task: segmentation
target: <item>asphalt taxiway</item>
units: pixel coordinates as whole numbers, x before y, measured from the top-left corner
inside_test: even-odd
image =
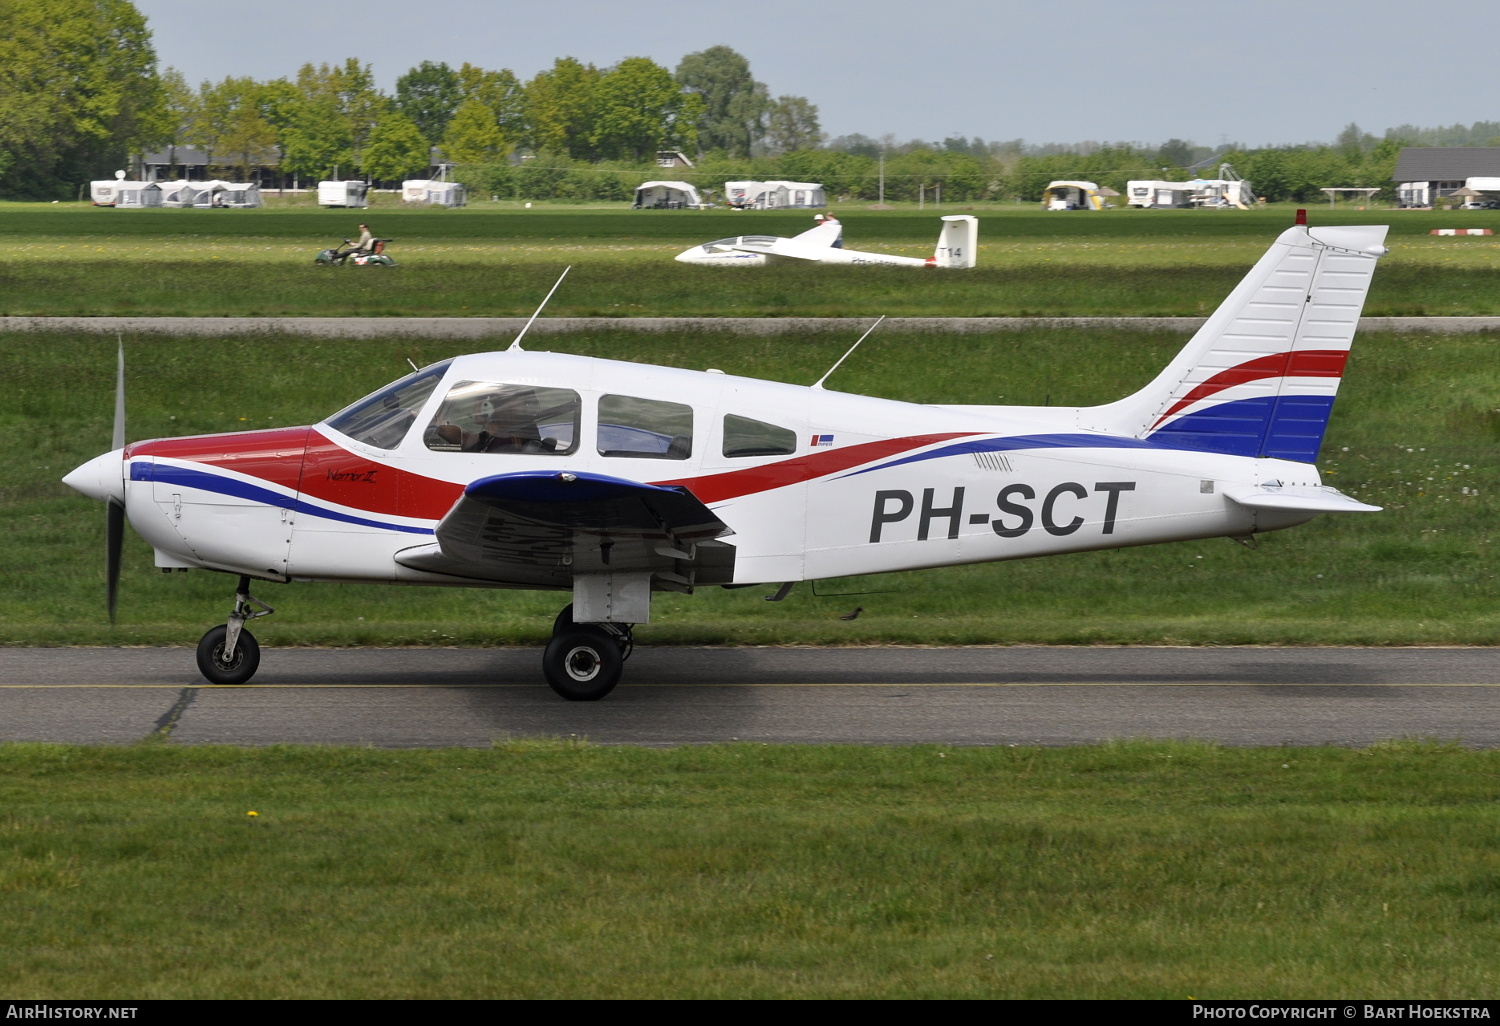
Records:
[[[191,649],[0,649],[0,740],[124,744],[155,736],[174,743],[375,745],[385,747],[480,746],[517,737],[578,737],[609,744],[669,745],[737,740],[779,743],[1061,745],[1140,737],[1206,739],[1234,745],[1365,745],[1391,738],[1416,737],[1500,747],[1500,648],[1331,648],[974,647],[970,648],[640,648],[627,665],[624,683],[601,703],[565,703],[541,683],[539,651],[527,649],[268,649],[252,686],[211,687],[197,675]]]

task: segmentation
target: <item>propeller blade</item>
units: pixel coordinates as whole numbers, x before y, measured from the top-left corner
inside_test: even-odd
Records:
[[[124,505],[112,499],[106,503],[106,562],[108,618],[112,625],[115,621],[126,513]]]
[[[126,513],[124,503],[111,499],[106,504],[106,565],[108,618],[111,624],[115,623]],[[118,340],[117,377],[111,451],[122,449],[125,443],[125,368],[122,335]]]
[[[122,336],[119,341],[114,419],[111,450],[117,450],[123,447],[125,442],[125,368]]]

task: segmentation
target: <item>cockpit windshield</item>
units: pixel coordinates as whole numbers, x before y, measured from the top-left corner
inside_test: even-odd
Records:
[[[717,240],[703,244],[701,248],[706,253],[713,253],[728,250],[734,247],[745,245],[756,246],[769,246],[778,241],[776,237],[757,235],[734,237]]]
[[[398,446],[414,422],[417,414],[444,375],[451,361],[445,361],[412,373],[394,382],[329,418],[324,423],[359,442],[381,449],[393,449]]]

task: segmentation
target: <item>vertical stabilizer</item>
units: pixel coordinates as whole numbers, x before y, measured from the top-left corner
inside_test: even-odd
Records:
[[[1300,225],[1285,231],[1167,368],[1145,389],[1116,403],[1079,411],[1080,425],[1157,441],[1170,447],[1311,463],[1315,461],[1378,257],[1384,254],[1387,226],[1310,228]]]
[[[976,265],[977,249],[977,218],[971,215],[946,215],[941,218],[943,223],[934,256],[934,265],[940,268],[972,268]]]

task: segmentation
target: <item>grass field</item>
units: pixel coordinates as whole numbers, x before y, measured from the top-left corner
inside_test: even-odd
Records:
[[[566,264],[575,270],[548,310],[558,316],[865,316],[1200,315],[1211,311],[1292,217],[1291,207],[1242,212],[1120,210],[1066,215],[1008,206],[833,210],[845,220],[847,247],[917,256],[930,255],[942,212],[971,209],[981,219],[979,267],[960,274],[900,268],[720,269],[678,265],[670,257],[690,245],[738,234],[796,234],[812,223],[807,212],[654,211],[546,206],[527,211],[511,204],[445,212],[376,207],[368,212],[272,207],[253,211],[121,210],[63,205],[0,204],[0,315],[334,315],[509,316],[529,314]],[[1500,227],[1500,212],[1353,211],[1313,210],[1314,224],[1390,222],[1392,252],[1378,271],[1365,313],[1373,315],[1500,315],[1500,238],[1428,236],[1430,227]],[[312,254],[351,233],[361,218],[393,237],[398,269],[317,268]]]
[[[535,740],[482,750],[392,751],[298,748],[0,746],[0,991],[17,998],[949,997],[1082,998],[1492,998],[1500,987],[1500,852],[1494,827],[1500,754],[1406,742],[1354,750],[1231,749],[1189,744],[1133,743],[1057,750],[724,746],[653,751]]]
[[[119,749],[0,744],[0,993],[19,998],[724,997],[1493,997],[1500,982],[1500,853],[1495,834],[1497,755],[1404,740],[1361,750],[1226,749],[1192,744],[1126,743],[1061,750],[725,746],[657,751],[535,739],[479,751],[181,747],[162,739]],[[1202,313],[1221,299],[1291,213],[1115,212],[1098,216],[983,209],[981,269],[969,274],[711,274],[666,260],[677,249],[724,234],[800,231],[806,216],[601,210],[135,212],[0,204],[0,313],[527,314],[564,263],[577,263],[553,314]],[[1327,481],[1388,510],[1267,535],[1255,553],[1221,540],[808,585],[769,605],[756,590],[659,597],[643,643],[944,643],[1023,642],[1500,644],[1500,603],[1494,546],[1500,382],[1494,337],[1375,334],[1358,339],[1323,453]],[[89,334],[0,334],[0,422],[13,454],[0,464],[0,644],[188,644],[228,610],[230,579],[214,574],[157,575],[144,544],[129,534],[118,628],[103,619],[103,511],[57,479],[108,446],[114,343]],[[128,338],[130,438],[310,423],[455,344],[267,337]],[[1111,400],[1145,383],[1184,341],[1173,333],[1032,331],[990,336],[876,334],[830,383],[837,388],[921,401],[1086,404]],[[279,613],[256,627],[266,644],[542,644],[562,598],[529,593],[304,585],[264,591]],[[1488,239],[1428,239],[1428,227],[1486,226],[1497,214],[1341,214],[1314,222],[1390,220],[1394,252],[1380,270],[1369,313],[1499,313],[1496,249]],[[853,341],[841,333],[761,338],[600,332],[545,340],[562,351],[811,382]],[[311,268],[311,251],[348,233],[360,215],[400,241],[394,275]],[[849,245],[921,254],[940,211],[848,212]]]
[[[870,643],[1500,644],[1500,587],[1493,535],[1500,470],[1492,459],[1500,438],[1500,369],[1491,335],[1372,334],[1358,339],[1320,462],[1329,482],[1387,509],[1381,514],[1322,518],[1290,531],[1265,535],[1257,552],[1219,540],[802,585],[782,604],[765,603],[758,589],[658,596],[643,643]],[[228,608],[230,578],[210,573],[159,575],[143,542],[129,534],[118,627],[103,620],[103,510],[59,483],[62,473],[108,447],[114,341],[88,335],[0,335],[7,386],[0,394],[0,426],[21,455],[0,466],[0,528],[11,540],[0,557],[0,644],[190,644]],[[145,336],[128,340],[130,438],[311,423],[400,374],[408,356],[420,364],[450,355],[457,344],[382,339],[339,343],[282,336],[193,339]],[[919,401],[1081,405],[1110,401],[1146,383],[1184,341],[1176,333],[1032,331],[985,336],[876,334],[830,383],[840,389]],[[264,586],[264,597],[279,609],[255,631],[268,644],[543,644],[562,597],[541,593],[323,585]],[[601,332],[545,340],[555,350],[812,382],[852,341],[842,333],[766,338]],[[854,623],[838,619],[856,603],[866,610]]]

